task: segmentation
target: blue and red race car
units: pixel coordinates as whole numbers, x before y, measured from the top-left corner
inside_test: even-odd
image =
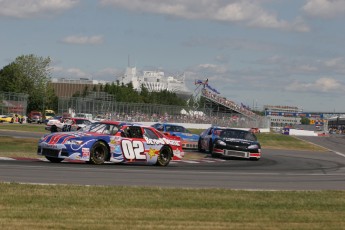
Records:
[[[37,155],[45,156],[49,161],[57,163],[65,159],[85,161],[94,164],[102,164],[107,161],[114,162],[134,163],[167,166],[171,160],[181,160],[184,155],[182,148],[180,137],[166,136],[152,127],[137,125],[123,125],[119,122],[109,121],[105,121],[94,125],[87,131],[75,132],[58,132],[45,135],[39,140]]]
[[[182,148],[187,149],[197,149],[198,145],[199,135],[195,134],[192,134],[189,130],[184,127],[180,125],[175,124],[163,123],[157,123],[151,126],[157,129],[157,130],[162,132],[163,134],[171,136],[177,136],[181,138],[182,146]]]

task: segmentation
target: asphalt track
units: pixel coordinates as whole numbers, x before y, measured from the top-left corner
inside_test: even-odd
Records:
[[[56,164],[45,161],[32,159],[24,159],[10,160],[4,158],[0,159],[0,182],[51,184],[101,185],[120,186],[152,186],[186,188],[216,188],[262,190],[345,190],[345,139],[341,137],[302,137],[306,140],[327,147],[332,150],[322,152],[296,151],[263,149],[263,155],[261,160],[257,161],[230,159],[222,159],[204,158],[196,160],[173,162],[167,167],[145,166],[117,164],[92,165],[80,163],[65,162]],[[208,156],[201,153],[194,153],[193,155]]]

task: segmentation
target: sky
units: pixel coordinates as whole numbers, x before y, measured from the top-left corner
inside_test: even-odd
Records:
[[[64,77],[73,79],[86,78],[97,80],[115,81],[123,75],[128,65],[137,67],[138,71],[151,70],[165,71],[166,75],[176,75],[185,74],[186,85],[193,93],[195,89],[194,80],[207,80],[211,86],[219,91],[221,96],[233,101],[261,110],[264,105],[276,105],[297,106],[307,112],[345,112],[345,0],[107,0],[0,0],[0,69],[11,63],[17,56],[33,54],[40,57],[51,57],[51,77],[56,78]]]

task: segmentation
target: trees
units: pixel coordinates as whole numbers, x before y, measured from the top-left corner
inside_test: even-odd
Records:
[[[309,125],[310,123],[310,119],[306,117],[302,117],[301,120],[301,124],[305,125]]]
[[[142,86],[140,92],[136,91],[133,87],[132,83],[125,84],[121,84],[120,85],[118,81],[117,84],[111,83],[113,84],[106,84],[103,89],[103,91],[115,96],[117,102],[143,103],[157,104],[172,105],[186,105],[186,101],[177,96],[175,93],[165,90],[157,92],[149,92],[148,89]]]
[[[39,57],[32,54],[28,55],[23,55],[18,57],[11,63],[0,70],[0,91],[9,92],[21,93],[25,93],[29,95],[27,111],[36,110],[43,110],[46,108],[52,108],[53,104],[56,103],[57,99],[53,90],[53,89],[46,84],[50,81],[50,72],[49,65],[51,61],[49,57],[47,58]]]

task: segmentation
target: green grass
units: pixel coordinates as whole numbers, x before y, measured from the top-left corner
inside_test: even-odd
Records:
[[[344,229],[345,223],[345,193],[340,191],[307,191],[295,192],[283,191],[279,192],[226,190],[222,189],[173,189],[138,187],[79,186],[49,185],[29,185],[0,183],[0,229],[7,229]]]
[[[38,139],[36,138],[17,138],[2,136],[0,136],[0,157],[22,157],[33,158],[37,158],[37,147]]]
[[[0,123],[0,130],[11,130],[18,131],[35,132],[43,133],[47,133],[49,132],[45,130],[45,125],[43,124],[28,124],[6,123]]]
[[[293,136],[279,134],[277,133],[259,133],[261,134],[256,134],[258,140],[263,148],[272,149],[278,149],[295,150],[299,150],[318,151],[326,151],[326,149],[320,146],[304,141]]]

